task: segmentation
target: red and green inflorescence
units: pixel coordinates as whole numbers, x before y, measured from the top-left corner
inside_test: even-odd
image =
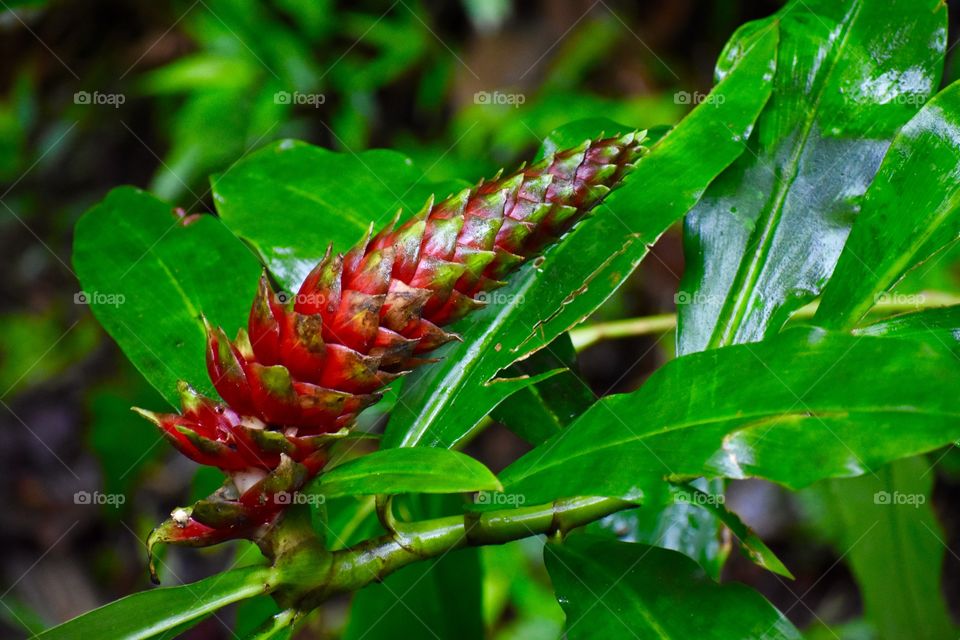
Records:
[[[181,452],[198,463],[218,467],[231,477],[217,493],[187,509],[179,509],[151,535],[151,544],[162,541],[202,546],[234,537],[253,537],[290,503],[290,497],[326,466],[330,441],[345,435],[359,412],[378,401],[378,390],[413,368],[430,361],[424,355],[457,337],[443,328],[484,305],[482,293],[504,285],[509,274],[562,235],[615,188],[644,152],[643,135],[635,132],[586,142],[437,202],[428,202],[421,212],[402,223],[398,219],[341,256],[329,250],[292,297],[276,293],[265,274],[261,279],[247,325],[232,342],[221,329],[207,325],[207,368],[223,403],[204,397],[181,382],[182,414],[156,414],[141,410]]]

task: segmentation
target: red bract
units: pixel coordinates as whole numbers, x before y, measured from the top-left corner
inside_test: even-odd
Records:
[[[403,222],[399,216],[376,236],[369,236],[343,256],[328,251],[291,299],[275,292],[265,274],[261,279],[246,329],[231,342],[221,329],[208,326],[207,371],[224,403],[211,401],[182,384],[183,414],[161,415],[141,412],[157,424],[180,451],[199,463],[220,467],[232,478],[216,495],[189,510],[180,510],[153,534],[152,541],[205,544],[231,537],[249,536],[283,509],[270,492],[294,493],[323,468],[330,439],[352,424],[358,413],[381,398],[377,391],[401,374],[428,361],[422,356],[457,337],[441,328],[485,305],[478,295],[501,286],[509,273],[558,238],[618,184],[644,151],[640,133],[595,140],[554,154],[537,163],[463,191],[436,204],[428,202],[421,212]]]

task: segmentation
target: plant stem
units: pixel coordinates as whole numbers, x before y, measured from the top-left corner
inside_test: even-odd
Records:
[[[677,314],[662,314],[594,324],[575,328],[570,331],[570,337],[577,352],[604,340],[663,333],[675,329],[677,322]],[[906,301],[901,301],[894,295],[892,300],[880,300],[870,311],[871,315],[885,315],[960,304],[960,296],[942,292],[926,292],[915,296],[908,296]],[[813,318],[818,306],[817,300],[796,311],[791,319],[801,320]]]
[[[471,513],[414,523],[405,523],[395,533],[372,539],[353,547],[328,553],[320,564],[315,556],[288,563],[283,570],[285,583],[300,586],[294,605],[302,610],[312,609],[335,594],[355,591],[373,582],[379,582],[395,571],[413,562],[441,557],[454,550],[466,547],[499,544],[535,535],[563,535],[572,529],[636,505],[627,501],[605,498],[574,498],[537,506]]]
[[[569,333],[575,350],[579,352],[594,344],[607,339],[615,339],[636,336],[657,334],[669,331],[676,327],[677,319],[676,314],[661,314],[656,315],[588,325],[572,329]]]

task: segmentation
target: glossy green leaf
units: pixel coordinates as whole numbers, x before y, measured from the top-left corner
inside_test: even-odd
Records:
[[[791,579],[795,578],[782,562],[754,531],[744,524],[737,514],[727,510],[717,494],[708,494],[689,484],[675,486],[674,501],[686,504],[695,505],[711,513],[724,524],[739,541],[748,557],[758,565],[772,572]]]
[[[780,24],[781,35],[773,98],[757,122],[750,140],[750,151],[722,175],[686,219],[685,236],[687,267],[677,299],[679,308],[678,352],[688,353],[722,345],[759,340],[781,328],[791,313],[814,298],[826,283],[841,252],[857,210],[857,198],[866,191],[895,133],[910,119],[939,86],[946,42],[946,6],[939,0],[794,0],[773,17],[741,27],[742,34]]]
[[[664,491],[662,480],[703,476],[736,478],[761,477],[796,488],[823,478],[857,476],[891,461],[929,451],[960,437],[960,409],[948,389],[960,388],[960,372],[954,351],[935,336],[926,339],[878,338],[795,329],[760,343],[734,346],[680,357],[661,368],[635,393],[605,397],[566,429],[507,468],[500,476],[507,493],[522,494],[530,504],[563,496],[597,495],[653,498]]]
[[[158,588],[128,596],[82,615],[37,636],[38,640],[75,640],[79,638],[110,638],[118,640],[132,640],[145,639],[174,628],[185,629],[191,621],[196,622],[226,605],[268,592],[273,575],[272,569],[262,567],[245,567],[209,577],[194,583],[172,587]]]
[[[566,636],[572,640],[580,639],[633,637],[663,640],[770,640],[801,639],[800,634],[785,617],[758,593],[740,584],[718,584],[706,576],[701,568],[683,554],[647,545],[615,542],[584,535],[571,537],[562,544],[548,545],[545,550],[545,560],[559,600],[567,615]]]
[[[862,201],[861,210],[818,309],[815,322],[829,327],[844,328],[859,321],[886,291],[902,278],[908,270],[944,249],[960,235],[960,83],[955,83],[928,102],[917,116],[907,124],[894,140],[875,179]]]
[[[932,502],[932,491],[935,474],[929,461],[920,457],[895,462],[871,474],[852,479],[826,481],[813,486],[806,492],[812,503],[818,528],[825,531],[856,578],[864,604],[864,614],[880,638],[910,638],[914,640],[935,640],[951,637],[954,631],[941,589],[942,565],[947,548],[945,535],[936,519]]]
[[[353,495],[396,494],[407,493],[454,493],[502,489],[500,482],[484,465],[473,458],[461,453],[444,449],[386,449],[359,457],[324,472],[316,483],[317,490],[329,497]]]
[[[205,313],[211,322],[230,333],[245,325],[261,265],[245,245],[212,216],[203,216],[186,226],[177,221],[171,206],[137,189],[124,187],[112,190],[105,200],[87,212],[78,222],[75,233],[73,262],[83,290],[94,314],[145,378],[174,406],[180,405],[175,383],[184,379],[207,395],[217,397],[207,377],[204,361],[205,335],[200,316]]]
[[[533,445],[539,444],[559,431],[596,401],[596,396],[587,384],[580,378],[576,362],[576,355],[569,335],[564,333],[548,346],[504,371],[504,377],[535,376],[560,369],[560,372],[510,395],[493,410],[490,417],[506,426],[514,433]]]
[[[855,334],[869,336],[895,336],[902,337],[932,335],[939,336],[946,341],[960,341],[960,306],[949,306],[899,315],[876,322],[854,330]]]
[[[719,579],[732,547],[728,540],[723,539],[722,521],[715,514],[690,500],[678,499],[673,492],[663,495],[663,502],[645,501],[641,507],[618,512],[586,527],[586,531],[600,535],[612,536],[621,542],[640,543],[677,551],[684,554],[697,562],[712,579]],[[691,484],[708,491],[711,496],[721,496],[724,490],[723,480],[695,479]]]
[[[407,217],[420,210],[432,194],[442,199],[464,185],[454,183],[433,183],[426,181],[410,159],[394,151],[376,150],[353,154],[334,152],[300,142],[287,140],[270,145],[246,157],[214,180],[214,198],[217,209],[226,225],[256,248],[275,276],[287,287],[295,289],[322,258],[331,242],[338,251],[344,252],[360,241],[372,224],[378,229],[387,225],[401,207]]]
[[[561,242],[511,277],[509,286],[497,291],[496,299],[504,301],[479,312],[458,325],[465,341],[442,350],[443,362],[416,372],[408,380],[384,438],[385,446],[453,446],[508,395],[533,382],[529,380],[491,381],[500,370],[544,347],[600,306],[639,264],[654,241],[694,205],[712,180],[744,151],[743,142],[768,97],[778,32],[774,25],[745,39],[734,69],[713,89],[713,100],[703,103],[650,150],[627,180]],[[710,154],[701,151],[705,140],[710,140]]]

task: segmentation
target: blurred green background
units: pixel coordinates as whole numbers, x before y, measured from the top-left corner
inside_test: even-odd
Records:
[[[460,0],[456,1],[206,0],[167,2],[0,0],[0,254],[4,258],[0,292],[0,462],[3,473],[0,525],[0,637],[17,637],[147,586],[143,537],[172,507],[216,487],[220,480],[177,455],[146,424],[128,411],[131,404],[162,409],[163,403],[97,325],[80,298],[70,261],[72,228],[82,212],[117,184],[135,184],[192,213],[212,211],[208,177],[227,171],[239,157],[273,140],[292,137],[350,154],[378,146],[407,153],[430,179],[478,179],[533,155],[546,133],[571,120],[601,116],[640,127],[674,123],[691,108],[685,96],[710,89],[714,59],[737,25],[778,9],[774,0]],[[726,575],[754,585],[799,624],[852,622],[860,615],[858,593],[829,538],[812,533],[814,518],[800,517],[815,500],[797,499],[763,483],[738,483],[730,501],[797,573],[797,583],[787,584],[734,557]],[[563,620],[540,563],[538,541],[483,550],[483,619],[489,638],[557,638]],[[671,335],[599,344],[580,355],[584,376],[599,394],[630,390],[672,353]],[[678,229],[664,237],[642,269],[599,314],[601,319],[670,312],[683,261]],[[235,562],[240,546],[169,553],[170,582],[194,580]],[[522,451],[524,445],[503,430],[491,429],[471,449],[497,470]],[[206,621],[188,634],[189,638],[231,638],[232,616],[242,628],[270,608],[260,601],[238,612]],[[303,637],[340,637],[347,623],[348,599],[334,602],[311,619]],[[906,289],[955,289],[960,279],[955,260],[943,260],[905,285]],[[957,504],[959,458],[949,450],[940,462],[937,505]],[[124,496],[124,504],[83,504],[76,491]],[[956,552],[958,519],[946,511],[941,517]],[[960,560],[948,553],[946,575],[958,575]],[[952,600],[958,598],[956,581],[946,584]]]

